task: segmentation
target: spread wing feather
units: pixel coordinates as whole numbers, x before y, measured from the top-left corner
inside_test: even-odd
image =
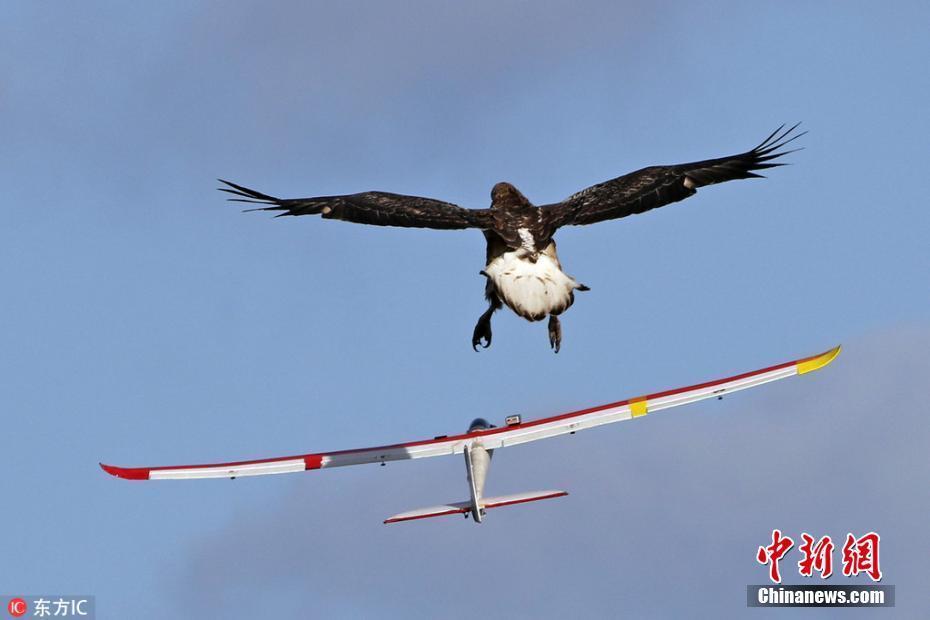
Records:
[[[246,211],[278,211],[278,216],[319,215],[324,218],[372,225],[442,229],[486,228],[491,225],[489,210],[476,210],[463,208],[454,204],[428,198],[373,191],[349,195],[326,196],[291,199],[281,199],[220,179],[218,180],[227,186],[219,190],[237,196],[230,201],[264,205]]]
[[[784,151],[783,147],[806,133],[793,134],[799,123],[786,130],[781,126],[754,149],[738,155],[684,164],[648,167],[585,189],[561,202],[541,207],[550,226],[554,229],[564,225],[585,225],[640,213],[685,199],[695,193],[697,187],[738,179],[763,177],[755,171],[786,165],[772,161],[798,149]]]

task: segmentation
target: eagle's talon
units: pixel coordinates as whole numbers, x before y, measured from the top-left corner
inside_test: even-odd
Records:
[[[490,318],[482,316],[476,325],[473,333],[472,342],[473,350],[477,352],[479,346],[486,349],[491,345],[492,333],[491,331]]]
[[[479,346],[484,349],[487,349],[490,345],[490,340],[485,338],[483,343],[481,338],[476,338],[478,339],[473,339],[472,344],[474,352],[479,352]]]
[[[550,315],[549,319],[548,328],[550,346],[556,354],[560,351],[561,337],[562,335],[560,321],[555,315]]]

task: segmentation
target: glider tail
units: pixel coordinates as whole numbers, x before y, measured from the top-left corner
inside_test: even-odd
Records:
[[[385,524],[456,514],[464,514],[467,518],[473,509],[471,500],[446,504],[413,510],[395,515],[385,520]],[[519,504],[569,495],[566,491],[556,490],[546,490],[520,493],[503,496],[482,498],[481,505],[484,510],[488,509]]]

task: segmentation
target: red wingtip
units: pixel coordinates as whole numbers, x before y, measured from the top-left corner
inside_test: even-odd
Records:
[[[149,480],[149,468],[123,468],[100,463],[99,462],[100,467],[107,473],[116,477],[132,480]]]

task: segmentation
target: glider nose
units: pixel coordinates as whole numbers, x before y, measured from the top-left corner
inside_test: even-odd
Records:
[[[485,419],[480,417],[474,419],[470,424],[468,429],[468,433],[479,431],[487,430],[494,427]]]

